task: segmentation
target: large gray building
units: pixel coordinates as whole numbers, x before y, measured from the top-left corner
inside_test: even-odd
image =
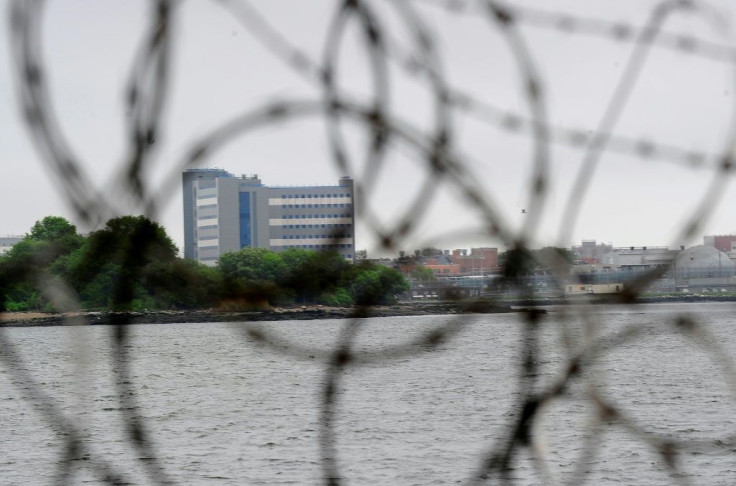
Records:
[[[237,176],[220,169],[188,169],[183,172],[184,240],[184,256],[213,266],[221,254],[247,247],[267,248],[276,251],[293,248],[336,251],[352,262],[355,256],[353,180],[347,177],[340,178],[338,185],[273,187],[265,186],[256,175]]]

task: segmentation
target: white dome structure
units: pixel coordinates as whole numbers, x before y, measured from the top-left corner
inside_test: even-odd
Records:
[[[713,277],[724,277],[733,276],[736,272],[736,264],[729,259],[728,255],[713,247],[701,245],[686,249],[679,253],[675,259],[674,267],[678,277],[698,277],[702,278]]]

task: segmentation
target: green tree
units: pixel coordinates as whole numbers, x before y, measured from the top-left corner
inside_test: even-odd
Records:
[[[36,221],[27,237],[30,239],[38,241],[55,241],[64,237],[77,235],[76,227],[67,220],[61,217],[55,216],[47,216],[40,221]]]
[[[350,265],[339,253],[332,251],[326,251],[316,252],[307,250],[293,249],[281,253],[288,268],[279,283],[288,291],[293,294],[298,302],[306,303],[317,302],[337,305],[335,299],[342,301],[344,305],[347,300],[342,292],[339,298],[332,297],[341,286]]]
[[[281,302],[283,297],[283,289],[278,287],[277,282],[282,276],[286,267],[280,255],[268,249],[247,247],[235,252],[224,253],[218,261],[217,268],[223,278],[223,299],[240,307],[259,307],[273,303]]]
[[[139,307],[158,307],[155,298],[143,284],[143,278],[146,267],[154,263],[161,264],[170,263],[176,260],[177,249],[162,227],[157,223],[142,216],[123,216],[109,220],[103,229],[91,233],[82,246],[72,254],[55,264],[55,271],[70,282],[80,295],[84,308],[112,308],[116,310],[127,310]]]
[[[235,280],[239,280],[247,282],[255,282],[262,281],[275,282],[281,277],[286,268],[284,261],[279,254],[269,249],[247,247],[238,251],[225,253],[219,259],[217,265],[225,278]]]
[[[48,303],[36,286],[40,279],[49,277],[45,274],[57,260],[75,251],[83,244],[84,238],[78,235],[74,226],[62,217],[48,216],[34,224],[29,234],[12,248],[0,262],[0,306],[7,309],[18,310],[51,310]]]
[[[145,267],[143,273],[143,283],[148,295],[155,297],[154,306],[161,308],[191,309],[211,307],[219,302],[223,289],[223,282],[220,272],[216,269],[192,260],[177,259],[167,262],[153,262]]]
[[[536,265],[535,259],[533,253],[528,249],[524,247],[510,249],[503,254],[503,258],[498,258],[502,263],[505,279],[514,280],[531,275],[533,275]]]
[[[364,265],[356,266],[349,284],[349,290],[356,304],[363,305],[374,305],[395,303],[397,294],[408,291],[410,287],[408,283],[401,273],[396,270],[380,265]]]

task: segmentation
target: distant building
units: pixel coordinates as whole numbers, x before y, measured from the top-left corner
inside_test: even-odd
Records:
[[[700,245],[684,250],[678,254],[673,266],[674,271],[678,279],[699,279],[732,277],[736,274],[736,264],[730,260],[727,254],[713,247],[704,245]]]
[[[644,270],[656,267],[670,265],[681,250],[672,250],[667,247],[636,247],[635,246],[614,248],[600,257],[600,263],[604,266],[611,267],[620,270],[629,271]]]
[[[597,243],[596,240],[583,240],[581,245],[573,245],[571,249],[577,261],[583,264],[591,264],[602,263],[601,259],[603,255],[609,252],[613,249],[612,245],[601,243]]]
[[[498,248],[482,247],[484,248],[471,248],[469,255],[466,250],[453,250],[452,255],[452,261],[460,266],[460,275],[483,275],[489,273],[498,267]]]
[[[316,250],[335,250],[352,262],[355,257],[353,180],[347,177],[341,178],[337,185],[272,187],[263,185],[257,175],[237,176],[220,169],[187,169],[182,174],[184,221],[184,256],[213,266],[221,254],[247,247],[267,248],[276,251],[294,248]]]
[[[460,275],[460,265],[453,262],[453,259],[449,256],[449,252],[439,252],[423,259],[423,266],[433,271],[438,276],[455,276]]]
[[[25,238],[22,236],[7,236],[5,237],[0,237],[0,255],[4,255],[6,253],[17,243],[23,240]]]
[[[399,268],[405,272],[410,271],[413,266],[418,264],[433,271],[438,277],[447,276],[476,276],[485,275],[498,270],[498,248],[471,248],[470,253],[467,249],[443,250],[434,249],[416,250],[414,257],[406,257],[402,256],[399,260]]]
[[[736,249],[736,235],[715,235],[711,236],[704,236],[704,246],[712,247],[724,253],[728,253]]]

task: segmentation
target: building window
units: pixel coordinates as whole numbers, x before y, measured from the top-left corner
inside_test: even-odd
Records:
[[[251,215],[250,196],[250,192],[239,192],[239,209],[240,231],[240,247],[242,248],[251,246],[252,241],[251,232],[251,223],[250,219]]]

